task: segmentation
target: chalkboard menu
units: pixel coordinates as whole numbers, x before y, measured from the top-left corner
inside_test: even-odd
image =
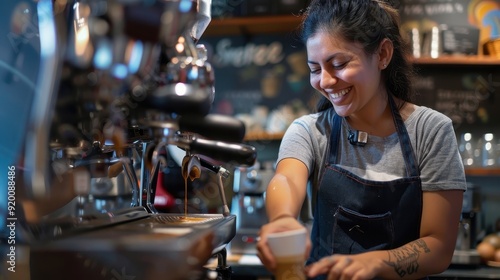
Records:
[[[489,132],[500,132],[500,67],[496,66],[475,65],[420,65],[417,69],[419,75],[416,81],[416,87],[419,94],[415,103],[433,108],[443,113],[452,119],[457,132],[476,132],[480,133]]]
[[[459,26],[460,25],[470,25],[469,18],[468,19],[470,5],[475,1],[467,0],[401,0],[399,6],[401,17],[405,22],[416,21],[425,21],[432,22],[435,24],[446,24]]]
[[[419,76],[416,81],[419,95],[417,102],[442,112],[452,119],[457,131],[475,131],[482,133],[491,130],[500,131],[500,69],[499,65],[417,65]],[[420,56],[432,56],[431,52],[426,54],[426,45],[431,44],[429,36],[433,28],[439,32],[439,53],[435,54],[435,58],[445,55],[475,55],[482,54],[483,43],[492,38],[500,37],[500,0],[401,0],[398,7],[400,12],[403,32],[408,32],[413,29],[417,30],[420,40]]]
[[[402,27],[403,31],[408,33],[412,30],[419,32],[421,48],[425,48],[425,44],[430,44],[431,40],[429,34],[434,30],[438,30],[440,37],[440,45],[444,53],[479,54],[483,53],[482,45],[489,40],[500,37],[500,0],[402,0],[397,2],[402,21]]]
[[[271,118],[273,113],[286,107],[286,114],[280,114],[287,119],[280,128],[268,128],[274,132],[283,132],[290,120],[297,116],[308,112],[314,107],[317,96],[309,83],[309,72],[305,48],[293,33],[279,34],[255,36],[248,38],[244,36],[222,37],[210,37],[201,41],[207,47],[209,62],[213,65],[215,73],[215,98],[212,110],[215,113],[240,116],[244,115],[254,118]],[[266,129],[264,122],[261,128]]]

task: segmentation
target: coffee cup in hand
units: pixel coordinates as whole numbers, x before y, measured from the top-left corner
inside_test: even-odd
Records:
[[[276,280],[305,280],[306,278],[304,270],[307,234],[307,230],[305,228],[301,229],[268,234],[267,239],[268,244],[276,260],[277,264],[275,275]]]

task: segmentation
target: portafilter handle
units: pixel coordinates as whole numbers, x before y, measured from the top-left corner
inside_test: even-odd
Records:
[[[243,141],[246,131],[245,124],[240,120],[230,116],[215,114],[210,114],[205,116],[187,115],[182,116],[178,119],[179,131],[186,131],[196,133],[202,135],[207,138],[222,141],[235,143],[239,143]]]
[[[240,166],[251,166],[255,163],[257,155],[255,147],[249,145],[210,140],[198,138],[195,137],[188,142],[181,145],[179,147],[189,150],[193,154],[200,154],[218,161],[225,162]]]
[[[152,134],[152,138],[158,142],[166,142],[170,144],[178,146],[183,149],[189,149],[188,144],[190,139],[177,139],[184,135],[200,136],[203,138],[230,143],[242,143],[246,132],[245,124],[240,120],[230,116],[215,114],[211,114],[204,116],[189,114],[173,117],[170,115],[161,115],[161,112],[158,117],[147,120],[143,120],[141,124],[151,129]],[[163,119],[160,117],[166,117]]]

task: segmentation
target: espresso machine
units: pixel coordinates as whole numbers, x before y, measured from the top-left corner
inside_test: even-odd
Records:
[[[481,259],[476,249],[477,244],[479,240],[480,230],[482,227],[480,222],[481,200],[481,196],[480,187],[471,183],[467,183],[467,189],[464,193],[460,223],[454,254],[452,258],[451,264],[458,266],[477,266],[481,264]]]
[[[238,254],[245,254],[256,255],[256,245],[259,229],[268,222],[265,206],[265,195],[267,187],[275,172],[274,165],[271,161],[263,163],[258,162],[254,165],[249,167],[240,167],[235,170],[234,179],[234,187],[233,185],[234,194],[232,202],[232,212],[238,216],[236,234],[231,243],[231,253]]]
[[[120,279],[125,276],[140,279],[206,279],[204,266],[210,258],[216,257],[218,262],[216,271],[221,279],[229,279],[231,274],[226,262],[226,247],[236,233],[236,215],[230,213],[224,195],[223,182],[229,175],[228,169],[211,163],[208,159],[238,167],[253,166],[256,158],[255,148],[242,143],[246,128],[242,122],[229,116],[209,114],[215,93],[213,69],[207,61],[205,47],[196,44],[210,21],[210,1],[198,0],[72,0],[64,1],[40,0],[27,2],[6,1],[1,29],[9,34],[8,43],[2,47],[9,58],[3,58],[0,66],[3,90],[9,93],[0,108],[1,114],[11,114],[1,122],[8,131],[1,136],[0,150],[7,151],[4,165],[9,167],[10,188],[6,198],[2,196],[2,220],[14,225],[1,235],[2,243],[28,247],[30,258],[30,279]],[[182,170],[185,180],[197,180],[202,172],[213,172],[218,175],[223,214],[160,213],[153,207],[159,170],[164,166],[167,145],[174,145],[185,151]],[[9,202],[15,199],[15,208]]]

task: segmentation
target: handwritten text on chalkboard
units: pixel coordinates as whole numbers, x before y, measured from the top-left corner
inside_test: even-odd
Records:
[[[425,71],[427,75],[421,75],[417,80],[415,85],[420,94],[422,105],[429,106],[443,113],[451,118],[456,128],[466,125],[478,125],[482,124],[491,126],[495,124],[494,119],[496,119],[498,114],[494,109],[496,100],[500,92],[500,76],[496,73],[488,73],[466,72],[461,74],[455,73],[449,73],[449,76],[443,76],[441,73],[432,71],[429,72]]]
[[[214,62],[217,66],[222,67],[230,66],[239,67],[247,66],[253,64],[259,66],[264,66],[268,64],[276,64],[281,62],[285,56],[282,43],[277,41],[266,44],[259,44],[249,43],[243,46],[233,46],[231,39],[222,39],[217,44],[215,48],[216,52],[214,56]]]
[[[430,16],[458,14],[463,14],[466,9],[463,4],[459,3],[453,3],[450,1],[452,3],[422,3],[408,4],[402,8],[402,13],[407,16]]]

